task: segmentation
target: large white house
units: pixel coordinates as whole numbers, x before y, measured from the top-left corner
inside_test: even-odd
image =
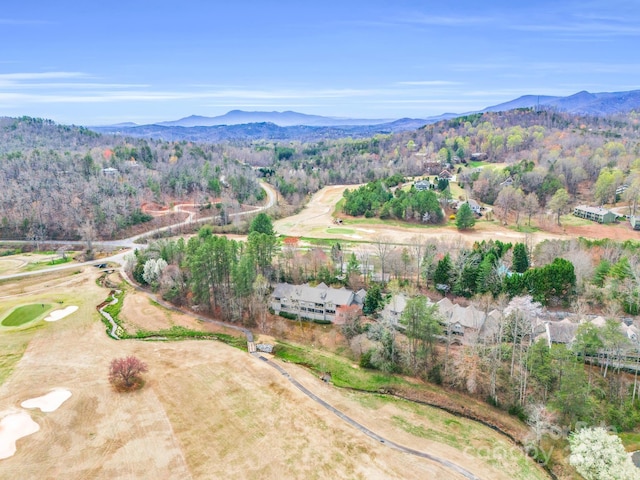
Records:
[[[322,283],[314,287],[308,284],[296,285],[285,283],[279,283],[275,287],[271,297],[271,307],[276,314],[285,313],[313,320],[326,320],[336,323],[343,323],[346,311],[362,309],[366,292],[362,290],[355,292],[344,287],[339,289],[331,288]]]

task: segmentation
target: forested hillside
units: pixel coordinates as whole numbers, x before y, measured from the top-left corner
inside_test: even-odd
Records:
[[[4,118],[0,120],[0,206],[1,215],[0,237],[35,240],[49,238],[75,239],[87,236],[116,237],[123,228],[150,219],[140,209],[146,202],[167,203],[177,201],[201,203],[214,200],[230,205],[254,202],[263,195],[250,168],[242,164],[232,152],[220,145],[196,145],[185,142],[173,143],[100,135],[81,127],[55,125],[52,121],[25,117],[17,119]]]
[[[635,203],[640,192],[640,181],[637,173],[639,150],[638,116],[633,113],[623,117],[607,118],[583,117],[555,112],[521,109],[505,112],[476,114],[444,121],[413,131],[389,135],[379,135],[369,139],[346,139],[305,144],[291,144],[275,158],[274,181],[284,195],[296,203],[303,196],[325,185],[343,183],[360,183],[388,177],[395,173],[406,175],[438,174],[442,169],[449,167],[458,175],[458,181],[471,197],[489,204],[496,202],[504,181],[511,177],[513,190],[501,202],[519,204],[526,195],[533,194],[538,205],[544,207],[560,188],[569,193],[569,202],[607,203],[623,199]],[[478,169],[473,154],[484,160],[482,164],[498,164],[496,168]],[[623,195],[616,198],[615,190],[625,184],[632,186]],[[509,205],[509,211],[518,210]]]
[[[496,207],[496,214],[506,222],[523,210],[530,217],[551,207],[561,214],[577,203],[598,204],[626,201],[634,214],[640,192],[638,115],[605,118],[583,117],[555,112],[520,109],[507,112],[483,113],[443,121],[409,132],[376,136],[365,139],[339,139],[311,143],[258,141],[213,144],[132,139],[97,134],[82,127],[60,126],[38,118],[4,119],[0,121],[0,178],[6,186],[0,194],[3,237],[78,237],[80,227],[86,223],[101,236],[112,237],[122,228],[141,219],[138,211],[144,202],[201,201],[221,197],[224,202],[252,202],[262,194],[248,166],[261,167],[261,171],[293,206],[302,204],[307,195],[328,184],[362,183],[399,174],[408,176],[436,174],[448,167],[467,197]],[[559,190],[555,203],[547,205]]]

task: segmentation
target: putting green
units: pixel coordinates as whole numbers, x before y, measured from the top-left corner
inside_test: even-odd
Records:
[[[30,304],[28,305],[24,305],[16,308],[6,317],[2,320],[1,325],[9,327],[13,327],[22,325],[43,316],[47,312],[51,309],[51,304]]]

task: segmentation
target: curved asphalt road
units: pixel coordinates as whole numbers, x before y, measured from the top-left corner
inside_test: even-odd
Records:
[[[135,243],[137,241],[147,237],[179,227],[195,223],[203,223],[215,219],[216,216],[207,217],[196,220],[193,220],[193,213],[187,212],[190,216],[184,221],[127,238],[119,240],[107,241],[97,241],[92,243],[96,246],[115,248],[145,248],[145,245]],[[0,276],[0,281],[10,279],[45,274],[57,271],[112,262],[122,265],[127,252],[121,252],[112,256],[92,261],[80,263],[69,263],[42,270]],[[276,204],[276,193],[273,187],[261,181],[260,185],[267,194],[267,202],[263,205],[255,208],[251,210],[229,214],[230,217],[240,217],[250,215],[270,209]],[[87,243],[83,241],[43,241],[40,243],[47,244],[78,245],[83,246]],[[23,244],[27,242],[26,240],[22,241],[4,240],[0,239],[0,243],[15,244]]]
[[[395,450],[427,459],[439,464],[457,473],[470,480],[479,480],[481,479],[462,467],[449,461],[425,452],[414,450],[389,440],[377,434],[348,416],[314,394],[296,380],[281,366],[258,354],[253,355],[265,362],[277,370],[290,381],[293,385],[310,398],[352,426],[371,438]]]
[[[355,428],[376,441],[398,451],[424,458],[439,464],[464,477],[471,480],[482,480],[464,468],[452,462],[434,455],[409,448],[389,440],[377,434],[337,409],[311,392],[287,372],[283,367],[259,354],[251,354],[276,369],[304,394]],[[122,270],[124,278],[137,289],[144,292],[164,307],[181,313],[185,313],[206,322],[215,323],[242,332],[246,337],[248,343],[253,343],[254,338],[252,332],[245,328],[213,320],[176,307],[163,301],[154,295],[134,284]],[[192,223],[194,217],[190,215],[185,221],[121,240],[105,242],[93,242],[97,245],[131,248],[140,247],[135,241],[148,236]],[[49,269],[10,275],[0,276],[1,280],[48,273],[53,271],[111,262],[122,264],[125,253],[120,253],[110,257],[90,262],[60,266]],[[276,195],[273,189],[261,183],[262,188],[267,192],[268,200],[266,204],[251,211],[241,212],[231,215],[238,216],[244,216],[269,209],[275,204]],[[66,244],[75,244],[84,245],[84,242],[59,242]],[[212,219],[216,217],[207,217],[197,221],[202,222]]]

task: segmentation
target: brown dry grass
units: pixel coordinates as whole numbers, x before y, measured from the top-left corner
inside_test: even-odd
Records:
[[[415,236],[430,239],[437,239],[451,241],[461,241],[468,244],[484,240],[499,240],[507,242],[522,242],[527,237],[535,244],[547,239],[568,239],[582,236],[591,239],[610,238],[615,240],[640,239],[640,234],[630,228],[628,222],[617,225],[600,225],[595,223],[587,225],[558,227],[552,220],[540,222],[539,226],[544,230],[527,234],[515,231],[495,223],[478,221],[472,230],[460,232],[453,226],[423,228],[393,225],[372,218],[371,224],[358,218],[358,223],[345,225],[344,230],[354,230],[354,233],[345,233],[335,228],[328,230],[333,224],[333,215],[336,205],[342,197],[345,189],[355,189],[358,185],[336,185],[326,187],[315,193],[301,212],[296,215],[275,221],[274,228],[278,233],[288,236],[302,236],[318,238],[335,238],[347,241],[373,241],[376,237],[384,236],[393,238],[395,243],[407,243]]]
[[[0,348],[4,351],[14,345],[15,361],[0,389],[0,411],[18,408],[23,400],[44,394],[56,386],[70,390],[73,396],[53,413],[30,412],[42,430],[19,441],[16,455],[0,462],[0,478],[135,479],[292,478],[457,478],[450,471],[425,459],[401,454],[368,438],[296,390],[280,373],[247,353],[213,341],[152,342],[136,341],[115,341],[108,338],[94,308],[108,292],[95,284],[96,272],[89,269],[84,274],[45,280],[48,289],[29,295],[29,302],[43,298],[60,299],[80,307],[79,311],[63,320],[16,331],[0,331]],[[434,439],[425,439],[397,426],[397,417],[428,427],[430,420],[395,404],[374,409],[360,397],[333,389],[302,369],[286,366],[309,388],[380,433],[410,447],[425,449],[461,464],[483,478],[510,478],[510,473],[499,465],[473,457],[461,456],[460,450]],[[189,318],[152,305],[142,293],[129,294],[121,316],[142,328],[189,325]],[[114,391],[107,380],[110,359],[133,354],[149,365],[143,389],[123,394]],[[19,299],[0,299],[0,309],[8,308]],[[39,291],[31,278],[29,288]],[[496,435],[486,428],[486,436]]]

